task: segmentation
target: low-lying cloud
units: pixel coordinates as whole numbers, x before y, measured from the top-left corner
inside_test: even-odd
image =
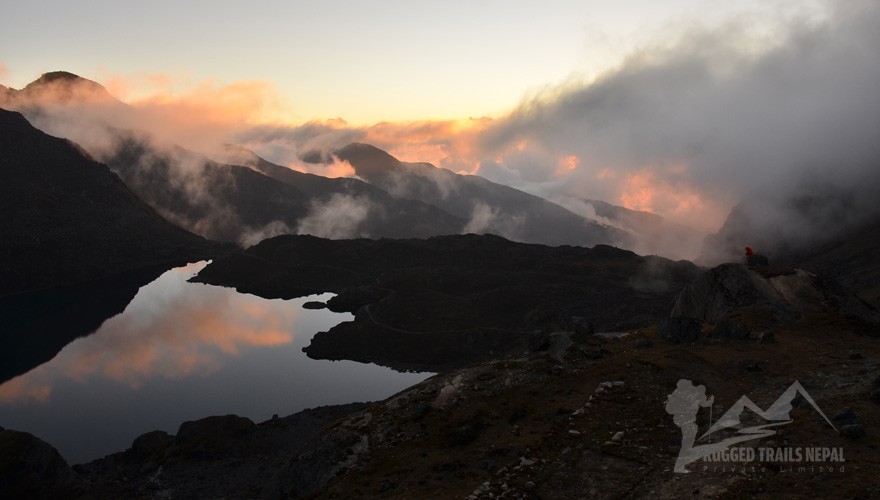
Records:
[[[324,238],[339,239],[369,237],[369,235],[361,232],[361,226],[371,212],[371,205],[368,199],[349,195],[335,194],[326,200],[313,202],[309,213],[297,223],[296,234],[307,234]]]
[[[525,214],[514,215],[506,214],[482,201],[478,201],[474,205],[471,217],[464,228],[463,233],[485,234],[488,233],[499,235],[509,239],[516,239],[526,218]]]

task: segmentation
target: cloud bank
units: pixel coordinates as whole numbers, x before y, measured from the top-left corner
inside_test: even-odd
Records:
[[[730,208],[745,196],[762,190],[779,195],[802,189],[801,178],[856,190],[876,182],[880,101],[875,90],[880,84],[880,5],[868,1],[831,4],[828,19],[818,20],[789,15],[777,33],[759,39],[747,20],[729,23],[724,31],[693,28],[674,41],[662,40],[634,52],[617,67],[591,82],[568,81],[525,99],[509,114],[493,119],[398,124],[382,123],[369,127],[348,127],[343,121],[313,123],[297,127],[257,127],[240,135],[242,141],[277,161],[296,167],[308,153],[326,152],[352,141],[370,142],[407,161],[428,161],[457,172],[473,173],[573,206],[571,199],[602,199],[634,209],[651,211],[706,231],[717,230]]]

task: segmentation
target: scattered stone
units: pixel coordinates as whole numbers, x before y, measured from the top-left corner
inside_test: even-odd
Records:
[[[696,340],[700,335],[702,327],[701,323],[697,319],[681,316],[662,319],[658,324],[658,334],[662,337],[673,342],[691,342]]]
[[[531,489],[535,487],[536,486],[534,482],[532,481],[527,481],[524,486],[529,489]]]
[[[750,330],[740,322],[731,320],[724,320],[718,323],[712,332],[712,337],[721,339],[740,340],[748,338],[750,334]]]
[[[623,437],[624,436],[624,432],[623,431],[619,431],[615,433],[611,439],[611,440],[615,442],[619,442]]]
[[[525,457],[521,457],[520,461],[520,465],[523,466],[531,466],[535,464],[536,463],[534,460],[528,459]]]
[[[776,338],[774,333],[775,332],[767,330],[769,331],[765,331],[760,334],[760,342],[763,343],[774,343],[776,342]]]
[[[569,334],[562,332],[555,332],[550,334],[549,339],[549,344],[547,350],[550,358],[562,363],[568,350],[573,343]]]
[[[613,387],[613,386],[612,382],[605,381],[607,382],[601,382],[597,387],[597,389],[593,392],[597,393],[601,393]]]
[[[327,307],[327,303],[317,301],[308,301],[303,304],[301,308],[315,310],[325,309]]]
[[[572,429],[571,429],[567,432],[570,434],[574,436],[579,436],[581,433],[579,431]]]

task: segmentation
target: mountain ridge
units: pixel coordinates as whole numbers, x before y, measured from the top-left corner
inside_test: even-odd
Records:
[[[355,170],[358,176],[398,197],[422,201],[436,206],[452,214],[470,220],[464,232],[493,233],[519,242],[555,245],[567,244],[585,246],[608,244],[630,248],[632,237],[628,233],[582,217],[550,201],[478,176],[457,174],[427,163],[403,163],[386,152],[369,144],[352,143],[333,152],[333,156],[348,162]]]
[[[0,295],[5,295],[94,279],[150,265],[198,260],[217,253],[225,248],[172,225],[139,199],[108,167],[82,154],[82,149],[69,140],[53,137],[35,128],[20,113],[0,109],[0,186],[0,210],[4,215],[4,222],[0,227],[0,253],[3,257],[0,267],[3,277]]]

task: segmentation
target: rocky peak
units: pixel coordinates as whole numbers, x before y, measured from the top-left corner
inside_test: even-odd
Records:
[[[870,325],[880,325],[880,313],[853,295],[847,292],[834,281],[822,278],[803,270],[779,265],[758,267],[748,267],[742,264],[727,263],[710,269],[692,283],[684,287],[676,298],[670,316],[694,318],[704,322],[716,324],[734,315],[755,315],[779,322],[789,323],[799,320],[813,320],[825,316],[837,317]]]
[[[388,173],[400,167],[400,161],[388,153],[380,149],[368,144],[358,143],[352,143],[334,152],[334,155],[342,160],[347,161],[354,167],[358,175],[366,176],[383,174]]]
[[[22,96],[29,99],[38,99],[43,103],[53,103],[57,104],[109,102],[119,103],[101,84],[66,71],[55,71],[42,74],[37,80],[28,84],[21,92]]]

